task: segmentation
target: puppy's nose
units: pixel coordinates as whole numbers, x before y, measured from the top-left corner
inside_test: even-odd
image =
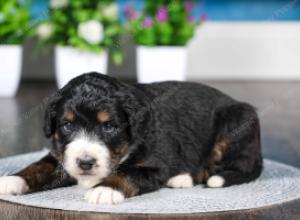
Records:
[[[91,157],[86,157],[82,158],[77,158],[76,161],[77,165],[83,170],[88,171],[86,170],[91,170],[92,168],[96,163],[96,159]]]

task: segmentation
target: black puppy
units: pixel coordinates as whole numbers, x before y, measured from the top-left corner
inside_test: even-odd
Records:
[[[166,186],[175,188],[190,187],[197,184],[205,184],[209,187],[221,187],[244,183],[254,180],[260,175],[262,168],[259,119],[253,107],[245,103],[241,103],[214,89],[204,85],[193,83],[169,82],[131,85],[120,82],[113,78],[96,73],[90,73],[79,76],[71,81],[52,98],[46,111],[44,131],[47,137],[51,137],[53,143],[49,155],[14,175],[0,178],[0,194],[22,194],[72,185],[77,183],[89,189],[85,197],[88,202],[98,204],[109,204],[122,202],[126,198],[157,190]]]

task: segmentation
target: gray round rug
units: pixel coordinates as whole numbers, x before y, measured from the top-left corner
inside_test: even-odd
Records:
[[[148,213],[195,213],[236,210],[256,208],[277,204],[300,198],[300,170],[293,167],[269,160],[264,159],[264,170],[260,178],[253,182],[246,184],[223,188],[215,189],[205,188],[198,186],[187,189],[170,189],[166,188],[159,191],[128,199],[121,204],[100,206],[87,204],[83,199],[85,191],[77,186],[64,188],[37,193],[19,196],[0,196],[0,199],[20,204],[38,207],[53,209],[76,211],[108,212],[115,213],[139,213],[143,214]],[[45,150],[39,152],[6,158],[0,160],[0,175],[8,175],[13,173],[44,156],[48,152]]]

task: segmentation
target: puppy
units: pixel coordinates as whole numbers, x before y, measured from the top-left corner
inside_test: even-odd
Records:
[[[217,90],[201,84],[184,82],[169,82],[129,85],[108,76],[97,73],[87,73],[72,80],[52,97],[46,110],[44,130],[46,137],[52,138],[52,145],[49,155],[12,176],[0,177],[0,194],[20,194],[29,193],[77,184],[89,189],[84,197],[87,202],[95,204],[113,204],[120,203],[126,198],[157,190],[163,187],[180,188],[191,187],[197,184],[204,184],[208,187],[222,187],[249,182],[259,177],[262,167],[259,120],[255,109],[248,104],[237,101]]]

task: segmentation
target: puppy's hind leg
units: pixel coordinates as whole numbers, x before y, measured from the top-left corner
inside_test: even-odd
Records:
[[[244,103],[237,103],[222,108],[218,110],[215,116],[216,136],[215,144],[212,150],[211,167],[212,172],[209,173],[209,177],[207,181],[207,187],[222,187],[249,182],[255,179],[260,175],[262,168],[262,162],[260,140],[260,130],[258,117],[253,107]],[[214,166],[218,167],[217,169],[213,169]]]

